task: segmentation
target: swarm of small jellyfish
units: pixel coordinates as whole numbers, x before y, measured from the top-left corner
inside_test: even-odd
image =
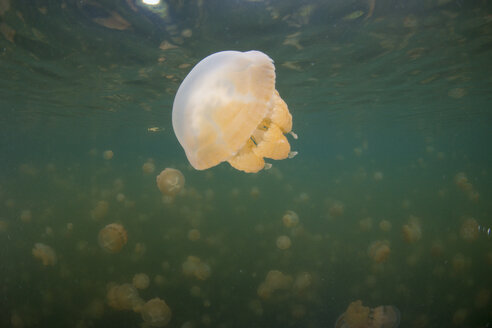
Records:
[[[138,312],[142,306],[144,302],[140,297],[137,289],[131,284],[126,283],[121,285],[113,284],[110,285],[106,296],[108,304],[111,308],[118,310],[132,310]]]
[[[416,242],[421,239],[422,235],[420,220],[416,217],[411,215],[407,224],[405,224],[402,228],[402,232],[404,241],[408,243],[412,243]]]
[[[338,319],[335,324],[335,328],[395,328],[399,326],[400,320],[400,312],[396,307],[388,305],[384,306],[379,306],[375,308],[370,308],[362,305],[362,301],[358,300],[349,304],[347,309]]]
[[[113,223],[109,224],[100,230],[98,237],[98,241],[101,248],[110,253],[118,253],[127,242],[128,238],[127,237],[127,233],[124,227],[121,224]]]
[[[193,276],[200,280],[205,280],[209,278],[211,273],[210,266],[206,263],[202,262],[198,257],[194,256],[188,256],[186,261],[182,263],[182,267],[183,273],[187,276]]]
[[[465,219],[461,227],[460,232],[460,237],[464,240],[468,242],[470,242],[474,241],[478,238],[479,234],[479,224],[474,218],[470,217]]]
[[[56,264],[57,260],[56,254],[52,247],[49,246],[42,243],[36,243],[32,251],[33,256],[38,259],[41,260],[44,266],[53,266]]]
[[[140,312],[142,317],[146,324],[152,327],[162,327],[167,325],[171,319],[172,313],[169,307],[164,300],[159,298],[155,298],[148,301],[140,308]]]
[[[282,220],[282,221],[285,227],[291,228],[297,226],[297,225],[299,222],[299,217],[297,213],[291,210],[289,210],[283,215]]]
[[[258,296],[263,299],[269,299],[273,293],[277,290],[287,290],[292,286],[293,278],[289,275],[287,275],[277,270],[270,270],[267,275],[264,281],[258,286],[257,292]]]
[[[478,201],[480,194],[476,191],[464,172],[457,173],[454,179],[456,185],[467,195],[470,200],[474,201]]]
[[[172,197],[177,195],[184,189],[185,179],[183,175],[179,170],[171,168],[167,168],[161,172],[156,178],[157,185],[159,189],[163,195]]]
[[[368,249],[368,254],[369,256],[374,262],[379,263],[385,262],[388,258],[390,254],[391,250],[390,251],[389,241],[385,240],[383,241],[379,241],[379,240],[372,243],[371,243]]]

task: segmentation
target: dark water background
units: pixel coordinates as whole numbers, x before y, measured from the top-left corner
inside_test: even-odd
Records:
[[[147,273],[151,285],[139,294],[145,301],[159,296],[173,311],[170,327],[331,327],[350,302],[360,299],[370,307],[388,304],[400,309],[402,327],[489,327],[492,323],[492,237],[486,230],[492,226],[492,6],[490,1],[421,0],[417,1],[167,1],[157,13],[137,1],[0,1],[0,327],[138,327],[143,321],[138,312],[111,309],[106,300],[108,283],[130,283],[135,273]],[[275,162],[272,169],[255,174],[240,173],[226,164],[202,172],[191,169],[171,127],[171,112],[175,91],[190,69],[204,57],[219,50],[261,50],[275,60],[278,91],[289,106],[298,138],[290,143],[300,154],[293,159]],[[303,290],[278,290],[265,300],[256,293],[269,270],[278,270],[294,278],[307,271],[311,283]],[[163,203],[154,177],[167,166],[181,170],[186,178],[186,192],[169,204]],[[119,254],[107,254],[97,245],[98,230],[113,222],[121,223],[128,232],[128,242]],[[184,275],[180,266],[192,254],[208,264],[212,274],[204,281]],[[56,265],[46,267],[31,254],[35,243],[50,245],[58,255]],[[392,252],[384,263],[375,263],[368,255],[368,247],[375,241],[388,241]],[[416,216],[423,236],[413,243],[406,243],[402,229]],[[296,229],[283,226],[282,217],[287,210],[294,210],[301,220]],[[90,213],[101,200],[110,206],[104,216],[95,220]],[[276,240],[279,235],[289,235],[293,245],[287,250],[277,249]],[[465,222],[474,222],[473,238],[462,237]],[[151,159],[157,168],[146,175],[141,167]],[[189,241],[188,232],[198,228],[201,239]],[[379,228],[381,219],[392,223],[389,232]],[[112,160],[103,159],[105,149],[115,152]],[[116,200],[118,193],[125,196],[123,203]],[[30,210],[30,220],[22,215]]]

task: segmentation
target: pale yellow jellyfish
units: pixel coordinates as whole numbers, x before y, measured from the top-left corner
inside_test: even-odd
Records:
[[[98,236],[98,240],[100,247],[110,253],[116,253],[120,251],[127,241],[127,233],[123,226],[119,224],[113,223],[108,225],[101,229]]]
[[[291,210],[289,210],[283,215],[282,220],[283,224],[287,227],[289,228],[294,227],[299,223],[299,217],[297,213]]]
[[[292,131],[292,117],[285,102],[281,98],[275,88],[275,69],[272,59],[260,51],[239,52],[235,51],[224,51],[210,55],[198,63],[191,71],[179,87],[173,104],[172,121],[175,134],[183,148],[190,163],[195,169],[205,170],[227,160],[234,168],[247,172],[258,172],[265,167],[264,157],[279,160],[295,156],[296,152],[291,152],[289,143],[284,134],[289,133],[296,137]]]
[[[171,319],[172,313],[167,303],[159,298],[154,298],[145,303],[141,308],[140,312],[145,323],[152,327],[162,327],[167,325]]]
[[[44,266],[52,266],[56,264],[57,260],[56,254],[52,247],[49,246],[41,243],[36,243],[32,251],[33,256],[38,259],[41,260]]]
[[[364,306],[360,300],[351,303],[347,309],[338,319],[335,324],[335,328],[395,328],[399,326],[400,320],[400,312],[396,307],[387,305],[385,306],[379,306],[375,308],[371,308]]]
[[[103,158],[107,160],[108,160],[112,159],[114,155],[113,151],[109,150],[107,150],[103,152]]]
[[[156,178],[157,185],[162,194],[168,196],[174,196],[181,192],[184,187],[185,179],[183,175],[179,170],[171,168],[167,168],[161,172]]]
[[[377,263],[380,263],[385,262],[388,258],[390,254],[391,250],[389,244],[390,243],[386,240],[382,241],[376,241],[370,244],[370,245],[368,249],[368,254],[371,259]]]
[[[111,284],[106,295],[109,306],[117,310],[136,310],[142,307],[143,301],[140,297],[137,290],[133,285],[127,283],[121,285]]]
[[[277,237],[276,243],[277,247],[282,250],[285,250],[291,247],[291,241],[289,237],[284,235]]]
[[[150,282],[150,280],[147,274],[143,273],[137,273],[139,274],[135,274],[133,278],[133,286],[137,288],[138,289],[145,289],[149,286]]]

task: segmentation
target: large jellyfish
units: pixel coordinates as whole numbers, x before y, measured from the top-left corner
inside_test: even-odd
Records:
[[[338,319],[335,324],[335,328],[398,328],[400,321],[400,312],[396,307],[388,305],[384,306],[379,306],[375,308],[370,308],[362,305],[362,301],[358,300],[349,304],[347,310]]]
[[[265,165],[264,157],[279,160],[293,157],[296,153],[290,151],[290,145],[284,134],[289,133],[298,138],[292,131],[292,117],[285,102],[281,98],[275,87],[275,69],[272,59],[260,51],[239,52],[235,51],[223,51],[211,55],[199,62],[190,72],[179,87],[173,104],[172,121],[175,134],[183,148],[190,163],[195,169],[204,170],[226,161],[236,169],[253,173],[272,166]]]

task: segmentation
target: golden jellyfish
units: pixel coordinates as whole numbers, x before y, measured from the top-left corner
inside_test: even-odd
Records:
[[[146,163],[143,164],[142,169],[143,173],[146,174],[150,174],[154,172],[155,170],[155,163],[154,165],[153,160],[149,159]]]
[[[473,218],[470,217],[465,219],[460,229],[460,235],[462,239],[468,242],[470,242],[474,241],[478,238],[479,234],[479,225],[477,221]]]
[[[156,179],[157,185],[162,194],[166,196],[175,196],[184,189],[185,179],[183,175],[179,170],[172,168],[167,168],[158,175]]]
[[[98,236],[98,240],[100,247],[110,253],[118,253],[127,242],[127,233],[125,229],[121,224],[113,223],[108,225],[101,229]]]
[[[371,259],[377,263],[381,263],[386,261],[388,258],[390,254],[391,250],[389,246],[389,242],[385,240],[383,241],[376,241],[371,244],[370,245],[368,249],[368,254]]]
[[[285,274],[280,271],[276,270],[270,270],[267,274],[265,279],[259,286],[257,290],[258,296],[264,299],[268,299],[271,295],[271,294],[277,290],[285,290],[290,288],[292,284],[293,280],[291,276]]]
[[[103,152],[103,157],[105,160],[109,160],[113,158],[114,154],[113,151],[109,150],[107,150]]]
[[[405,242],[409,243],[413,243],[421,239],[422,235],[421,226],[418,218],[411,215],[408,223],[403,226],[402,229],[403,238]]]
[[[173,128],[177,138],[183,148],[190,163],[196,170],[205,170],[226,161],[236,169],[251,173],[257,172],[266,167],[264,158],[279,160],[293,157],[296,153],[290,151],[290,145],[284,134],[289,133],[298,138],[292,131],[292,117],[285,102],[281,98],[275,87],[275,69],[272,59],[260,51],[239,52],[235,51],[222,51],[206,57],[195,66],[183,81],[178,90],[173,104],[172,117]]]
[[[114,309],[119,310],[133,310],[135,311],[141,307],[143,303],[143,301],[140,297],[136,288],[131,284],[126,283],[121,285],[111,285],[106,295],[109,306]]]
[[[289,237],[284,235],[277,237],[276,243],[277,247],[281,250],[285,250],[291,247],[291,241]]]
[[[362,301],[358,300],[349,304],[349,306],[346,311],[338,319],[335,324],[335,328],[398,328],[400,321],[400,312],[396,307],[388,305],[384,306],[379,306],[375,308],[370,308],[362,305]]]
[[[202,262],[198,257],[194,256],[188,256],[186,261],[182,265],[182,270],[185,275],[189,276],[193,276],[200,280],[205,280],[209,278],[211,273],[210,266],[206,263]]]
[[[147,274],[143,273],[137,273],[139,274],[135,274],[133,278],[133,286],[134,286],[138,289],[145,289],[149,286],[150,282],[150,280]]]
[[[299,217],[297,213],[291,210],[289,210],[283,215],[282,219],[283,225],[289,228],[294,227],[299,223]]]
[[[57,258],[55,252],[52,247],[49,246],[42,243],[36,243],[32,251],[33,256],[38,259],[41,260],[44,266],[53,266],[57,263]]]
[[[162,327],[167,325],[171,319],[172,313],[169,307],[164,300],[159,298],[155,298],[146,302],[140,309],[140,313],[142,317],[146,324],[152,327]]]

